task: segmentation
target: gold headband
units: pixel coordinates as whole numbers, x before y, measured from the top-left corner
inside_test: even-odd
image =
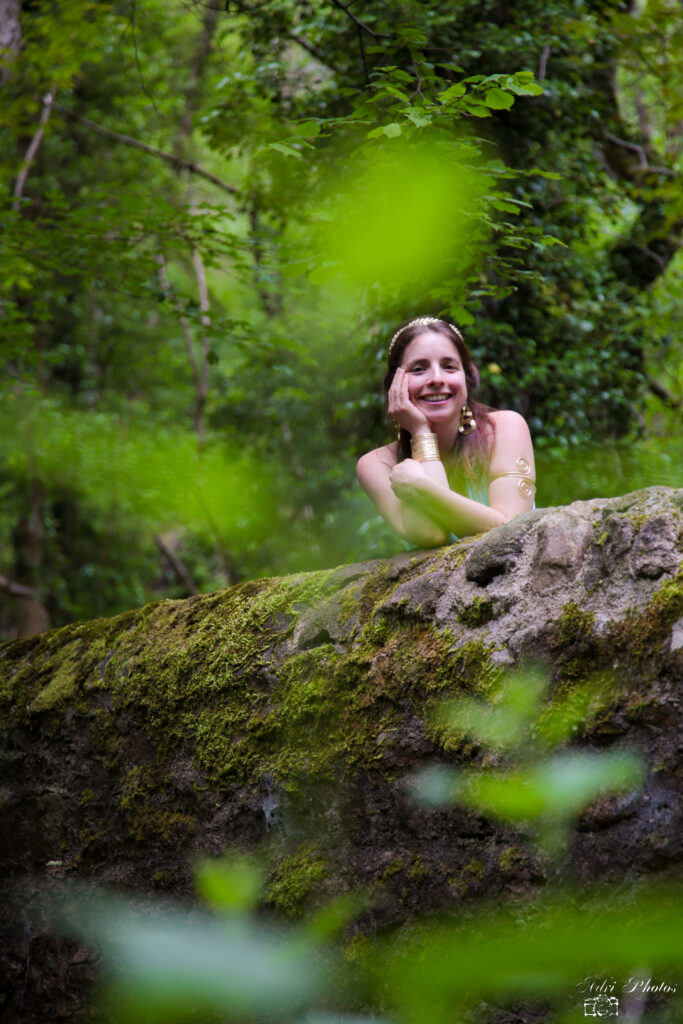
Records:
[[[402,333],[409,328],[417,325],[424,326],[428,326],[433,323],[444,323],[451,328],[461,341],[464,341],[461,333],[455,325],[435,317],[425,316],[421,316],[412,320],[398,329],[394,334],[391,339],[388,350],[389,356],[393,349],[395,343]]]

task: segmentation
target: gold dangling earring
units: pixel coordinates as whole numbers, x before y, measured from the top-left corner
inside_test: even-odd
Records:
[[[391,419],[393,424],[396,429],[396,436],[400,441],[401,428],[397,421],[395,419]]]
[[[460,416],[460,423],[458,429],[459,433],[463,435],[470,435],[476,428],[476,421],[467,403],[463,405]]]

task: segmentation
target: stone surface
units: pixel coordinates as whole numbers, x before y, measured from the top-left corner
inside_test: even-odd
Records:
[[[482,767],[492,756],[469,738],[445,737],[431,711],[445,697],[485,695],[503,670],[540,658],[548,667],[551,705],[588,681],[608,697],[575,736],[573,744],[586,750],[636,748],[648,764],[643,792],[597,800],[578,820],[565,863],[568,878],[597,880],[673,871],[681,856],[680,705],[683,670],[683,491],[653,488],[630,495],[531,512],[490,533],[444,548],[277,580],[259,580],[214,594],[160,603],[108,620],[80,624],[0,647],[0,860],[7,913],[0,943],[2,1022],[72,1020],[95,969],[90,955],[46,938],[35,896],[44,878],[79,877],[187,897],[192,891],[192,860],[234,848],[256,850],[271,870],[270,908],[300,913],[331,895],[362,884],[375,898],[360,924],[365,929],[394,924],[430,910],[457,907],[464,914],[481,896],[520,899],[544,885],[544,868],[524,833],[457,807],[426,812],[410,800],[407,783],[416,769],[433,762]],[[283,863],[297,878],[286,901]]]

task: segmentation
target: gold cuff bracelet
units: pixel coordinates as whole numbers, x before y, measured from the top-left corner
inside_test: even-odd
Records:
[[[413,459],[421,463],[428,461],[440,461],[440,456],[437,436],[432,433],[427,434],[419,434],[411,439],[411,452]]]

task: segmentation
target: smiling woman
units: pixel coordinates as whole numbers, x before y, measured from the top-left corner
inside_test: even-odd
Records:
[[[397,441],[362,455],[357,466],[359,481],[390,527],[404,539],[423,548],[443,545],[460,536],[484,532],[533,507],[535,474],[531,437],[525,420],[516,412],[490,409],[474,399],[480,376],[459,330],[448,322],[433,317],[419,317],[402,325],[393,335],[388,349],[388,368],[384,380],[388,411],[399,429]]]

